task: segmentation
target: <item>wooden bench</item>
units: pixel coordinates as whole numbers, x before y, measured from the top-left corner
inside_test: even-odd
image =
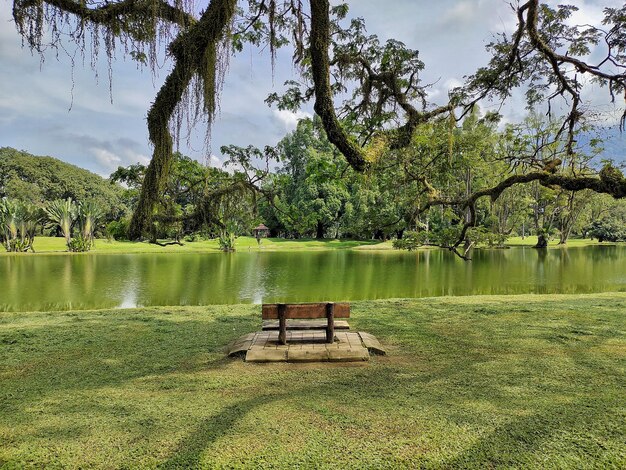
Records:
[[[279,323],[279,331],[278,340],[280,344],[285,345],[286,341],[287,319],[318,319],[327,318],[326,331],[326,343],[332,343],[334,340],[334,332],[335,328],[334,323],[335,318],[350,318],[350,304],[346,303],[335,303],[329,302],[329,303],[279,304],[262,304],[262,320],[278,319]]]

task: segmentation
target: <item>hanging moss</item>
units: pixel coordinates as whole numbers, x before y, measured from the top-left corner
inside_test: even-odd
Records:
[[[364,170],[368,165],[363,153],[340,125],[335,114],[330,82],[330,67],[328,55],[328,50],[330,46],[330,31],[329,2],[325,0],[310,1],[311,7],[311,21],[310,44],[312,74],[315,87],[315,112],[320,116],[330,142],[334,144],[346,158],[352,167],[360,171]]]
[[[172,161],[174,141],[170,127],[172,119],[194,100],[203,102],[203,112],[210,124],[214,118],[216,107],[217,78],[222,67],[218,61],[219,42],[228,36],[236,5],[236,0],[213,0],[198,22],[179,35],[170,47],[170,52],[175,61],[175,65],[159,92],[148,114],[149,137],[154,147],[152,159],[147,169],[137,208],[132,218],[129,230],[129,238],[138,239],[149,227],[157,203],[167,180]],[[194,77],[202,87],[197,87],[192,101],[188,95],[190,84]],[[176,133],[178,137],[180,126],[179,118]],[[203,90],[200,97],[197,89]]]

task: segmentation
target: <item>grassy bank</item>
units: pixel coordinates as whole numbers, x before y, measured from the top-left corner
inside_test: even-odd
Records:
[[[365,240],[335,240],[329,239],[319,240],[311,239],[289,240],[277,238],[263,239],[260,247],[254,237],[239,237],[236,241],[236,249],[242,252],[253,251],[283,251],[304,250],[311,251],[375,247],[380,245],[386,249],[391,249],[390,242],[384,243],[379,241]],[[185,242],[181,245],[160,246],[146,242],[135,242],[98,239],[90,252],[97,253],[173,253],[180,252],[185,253],[196,252],[200,253],[211,252],[220,252],[217,240],[206,240],[191,242]],[[34,249],[38,253],[67,253],[64,239],[60,237],[35,237]]]
[[[582,296],[500,296],[354,302],[352,327],[373,333],[388,347],[390,354],[359,365],[307,364],[254,365],[224,358],[222,348],[229,341],[260,326],[259,306],[226,306],[140,309],[85,312],[0,314],[0,467],[151,467],[180,468],[242,466],[372,468],[396,466],[427,467],[623,468],[626,464],[626,293]]]
[[[393,250],[392,241],[366,240],[343,240],[325,239],[321,240],[309,239],[290,240],[278,238],[263,239],[260,248],[255,238],[251,237],[239,237],[236,241],[236,248],[238,252],[259,251],[308,251],[352,249],[374,251],[384,251]],[[90,252],[95,253],[109,253],[113,254],[138,253],[196,253],[220,252],[217,240],[207,240],[191,242],[183,242],[183,245],[175,245],[161,246],[144,242],[135,242],[98,239]],[[34,245],[35,252],[44,254],[57,253],[67,253],[64,240],[60,237],[36,237]],[[534,246],[537,241],[536,235],[523,238],[519,237],[512,237],[505,243],[509,246]],[[596,240],[581,239],[571,239],[564,247],[580,247],[600,244]],[[556,239],[549,242],[549,247],[561,247]],[[5,253],[2,249],[0,256]]]
[[[549,240],[548,245],[550,247],[565,247],[563,248],[572,247],[580,247],[596,245],[613,245],[617,243],[605,242],[601,243],[596,239],[569,239],[565,245],[559,245],[559,237]],[[529,236],[525,237],[511,237],[506,240],[506,245],[511,246],[535,246],[537,243],[537,236]]]

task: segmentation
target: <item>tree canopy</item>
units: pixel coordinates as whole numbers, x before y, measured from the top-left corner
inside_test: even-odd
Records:
[[[123,188],[89,171],[48,156],[36,156],[4,146],[0,151],[0,198],[7,198],[20,200],[31,204],[40,205],[48,201],[72,199],[78,201],[91,201],[98,205],[111,218],[119,217],[126,209],[122,201]]]
[[[414,180],[419,182],[427,197],[418,212],[437,206],[454,206],[468,214],[454,247],[463,242],[468,229],[476,224],[477,202],[486,196],[495,200],[513,185],[535,182],[546,187],[575,191],[588,189],[618,198],[626,197],[626,180],[619,170],[607,164],[597,175],[591,171],[568,171],[564,161],[575,161],[577,133],[586,125],[587,107],[584,91],[588,83],[603,87],[610,99],[621,102],[626,96],[626,5],[619,8],[606,7],[601,24],[573,25],[570,19],[577,7],[565,5],[554,7],[540,4],[538,0],[522,1],[512,4],[517,26],[512,34],[501,33],[488,46],[492,59],[467,79],[463,86],[450,90],[446,102],[431,103],[419,75],[424,66],[417,51],[409,49],[399,40],[380,41],[366,32],[364,19],[347,20],[348,5],[331,6],[327,0],[211,0],[203,11],[190,0],[13,0],[13,13],[17,28],[30,48],[43,53],[48,39],[55,46],[66,36],[84,50],[87,44],[103,44],[110,61],[116,53],[124,53],[155,68],[158,46],[164,45],[173,64],[148,113],[149,136],[154,148],[130,228],[131,237],[137,238],[149,228],[156,204],[166,185],[173,158],[173,147],[183,123],[203,119],[209,128],[215,116],[219,92],[230,53],[240,52],[244,43],[269,46],[273,58],[277,47],[292,46],[294,62],[301,70],[301,81],[290,83],[284,94],[271,94],[267,101],[283,109],[294,109],[311,100],[329,140],[338,150],[353,170],[363,172],[394,151],[411,147],[422,125],[447,120],[452,127],[467,117],[482,100],[507,100],[516,89],[524,91],[529,107],[541,108],[559,122],[546,145],[557,145],[559,152],[546,159],[543,147],[518,145],[505,159],[510,171],[492,185],[451,197],[440,193],[433,185],[432,166],[413,168]],[[623,110],[620,123],[624,125],[626,114]],[[339,98],[348,92],[348,100]]]

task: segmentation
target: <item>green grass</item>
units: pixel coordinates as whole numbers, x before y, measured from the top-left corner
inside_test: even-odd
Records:
[[[311,251],[376,247],[380,245],[386,249],[391,249],[390,242],[384,243],[379,241],[365,240],[341,240],[327,239],[321,240],[309,239],[289,240],[277,238],[263,239],[260,247],[254,237],[239,237],[236,241],[236,249],[241,252],[254,251],[283,251],[302,250]],[[95,253],[159,253],[220,252],[217,240],[208,240],[192,242],[183,242],[183,245],[169,245],[164,247],[146,242],[135,242],[98,239],[90,252]],[[38,253],[67,253],[64,239],[60,237],[35,237],[34,249]]]
[[[601,243],[596,240],[588,239],[576,239],[570,238],[565,245],[559,245],[559,237],[551,239],[548,243],[549,247],[580,247],[596,245],[612,245],[616,243],[605,242]],[[506,245],[513,246],[535,246],[537,242],[537,236],[528,236],[524,238],[520,237],[511,237],[506,240]]]
[[[375,357],[367,364],[282,364],[256,365],[225,358],[222,349],[232,339],[259,328],[259,306],[213,306],[51,313],[0,313],[0,468],[99,468],[298,467],[370,468],[393,467],[477,468],[626,468],[626,293],[582,296],[500,296],[354,302],[352,327],[375,334],[390,351],[387,357]]]
[[[291,240],[276,238],[263,239],[260,248],[254,237],[239,237],[236,241],[236,248],[238,252],[259,251],[310,251],[351,249],[373,251],[393,251],[392,241],[366,240],[307,239]],[[183,242],[182,246],[176,245],[160,246],[146,242],[138,242],[120,241],[100,239],[96,241],[91,253],[116,253],[120,254],[133,253],[193,253],[220,252],[217,240],[208,240],[193,242]],[[34,249],[38,253],[67,253],[63,237],[35,237]],[[507,240],[506,244],[510,246],[534,246],[537,241],[536,235],[523,238],[519,237],[512,237]],[[581,239],[570,239],[565,247],[579,247],[599,244],[597,240]],[[554,239],[549,242],[549,247],[558,247],[558,240]],[[5,251],[0,251],[0,256],[6,255]],[[433,247],[425,247],[421,249],[430,249]]]

